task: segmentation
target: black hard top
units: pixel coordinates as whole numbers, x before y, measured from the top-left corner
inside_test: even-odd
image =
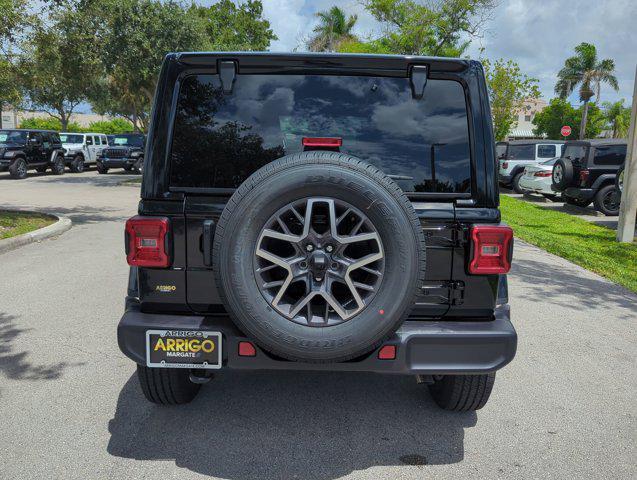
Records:
[[[9,131],[22,131],[26,132],[47,133],[52,133],[57,134],[58,132],[54,130],[33,129],[10,128],[1,128],[0,130]]]
[[[589,139],[568,141],[567,144],[570,145],[594,146],[615,145],[627,145],[627,139],[602,138],[597,138],[595,139]]]
[[[203,66],[222,59],[238,60],[240,74],[242,68],[250,70],[254,69],[285,68],[320,68],[324,69],[335,68],[341,68],[406,71],[412,64],[427,64],[431,71],[461,72],[474,63],[479,63],[471,60],[439,57],[430,57],[406,55],[351,54],[339,53],[324,53],[250,52],[178,52],[167,55],[172,56],[181,64]]]

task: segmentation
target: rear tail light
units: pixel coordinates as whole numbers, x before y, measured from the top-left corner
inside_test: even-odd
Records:
[[[550,177],[552,176],[552,172],[550,171],[539,171],[533,174],[536,177]]]
[[[506,170],[507,169],[508,169],[509,164],[507,163],[509,162],[504,161],[502,164],[502,168]]]
[[[587,182],[589,178],[590,173],[588,169],[581,169],[579,173],[580,184],[584,186]]]
[[[303,147],[321,147],[336,148],[342,146],[342,138],[336,137],[303,137],[302,142]]]
[[[125,229],[127,262],[130,266],[164,268],[170,266],[170,241],[169,222],[168,218],[162,217],[150,217],[136,216],[129,219],[126,223]]]
[[[512,254],[513,240],[513,232],[510,227],[502,225],[475,225],[470,229],[471,247],[471,255],[468,269],[470,274],[501,274],[506,273],[510,270]]]

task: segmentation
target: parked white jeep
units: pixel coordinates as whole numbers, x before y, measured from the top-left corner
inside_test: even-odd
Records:
[[[563,141],[544,140],[530,140],[514,140],[506,142],[498,142],[496,145],[496,152],[499,165],[499,180],[500,184],[511,188],[517,193],[523,193],[523,189],[520,187],[519,182],[524,172],[525,167],[529,165],[535,165],[552,158],[561,156],[564,143]]]
[[[108,147],[107,135],[100,133],[79,133],[61,132],[60,136],[63,146],[66,151],[65,158],[65,163],[69,168],[71,172],[80,173],[84,171],[84,166],[90,164],[95,164],[97,159],[101,154],[103,149]]]

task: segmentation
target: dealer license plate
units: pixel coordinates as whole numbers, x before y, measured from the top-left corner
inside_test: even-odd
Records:
[[[222,365],[222,336],[221,332],[205,331],[177,330],[146,330],[146,355],[148,367],[175,368],[219,369]]]

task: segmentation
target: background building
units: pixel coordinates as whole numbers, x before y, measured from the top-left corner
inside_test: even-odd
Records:
[[[517,126],[513,129],[511,131],[509,135],[509,139],[537,138],[537,136],[533,134],[533,126],[532,121],[536,114],[544,109],[548,104],[544,99],[538,98],[540,99],[529,99],[525,100],[523,106],[517,113],[518,117],[517,122]]]
[[[52,118],[47,112],[40,111],[10,110],[1,112],[1,128],[18,128],[21,122],[26,119],[33,118]],[[107,121],[112,120],[115,118],[107,115],[100,115],[92,113],[75,113],[71,115],[70,121],[75,122],[82,127],[87,127],[92,123],[98,121]]]

